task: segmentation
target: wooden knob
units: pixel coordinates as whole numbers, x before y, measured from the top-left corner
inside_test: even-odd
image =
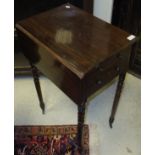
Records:
[[[101,67],[99,67],[99,71],[102,72],[105,70]]]
[[[119,73],[120,69],[118,66],[116,69]]]
[[[97,83],[99,85],[100,85],[104,82],[102,80],[98,80]]]

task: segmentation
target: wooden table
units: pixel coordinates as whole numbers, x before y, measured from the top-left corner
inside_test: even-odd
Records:
[[[122,30],[111,25],[81,10],[70,4],[66,4],[59,7],[28,18],[17,23],[16,26],[20,39],[23,52],[31,64],[33,76],[41,107],[44,113],[45,108],[41,92],[37,70],[39,70],[51,80],[67,95],[78,105],[78,142],[80,150],[82,151],[82,130],[84,122],[85,110],[87,99],[94,93],[113,79],[119,75],[119,79],[109,122],[111,128],[113,122],[121,92],[126,73],[127,72],[131,46],[135,41],[136,39]]]

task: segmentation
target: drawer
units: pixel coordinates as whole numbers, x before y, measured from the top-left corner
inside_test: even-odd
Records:
[[[129,55],[128,52],[123,52],[125,53],[120,53],[101,63],[97,66],[86,76],[86,80],[87,96],[88,97],[98,90],[99,89],[115,78],[122,70],[123,72],[127,70],[128,66]]]
[[[105,68],[99,67],[91,74],[90,75],[87,79],[86,85],[87,89],[87,96],[89,96],[99,89],[103,86],[109,82],[115,77],[118,75],[119,71],[119,67],[117,63],[112,64],[114,65],[110,65],[110,66]]]

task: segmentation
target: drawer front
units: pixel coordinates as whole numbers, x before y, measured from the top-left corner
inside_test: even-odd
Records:
[[[97,66],[86,76],[86,80],[87,96],[88,97],[94,93],[102,87],[112,80],[121,72],[126,72],[128,68],[129,60],[129,52],[122,52],[124,53],[120,53],[103,62]]]
[[[101,66],[100,65],[97,69],[96,67],[96,71],[93,72],[87,79],[86,86],[87,84],[86,88],[87,86],[87,97],[88,97],[99,89],[103,86],[109,82],[115,77],[117,76],[119,72],[119,68],[118,63],[113,63],[113,64],[105,68],[104,68]]]

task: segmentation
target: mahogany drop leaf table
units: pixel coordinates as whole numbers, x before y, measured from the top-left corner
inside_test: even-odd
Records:
[[[20,39],[20,43],[24,54],[31,64],[33,77],[40,103],[40,106],[44,113],[45,107],[39,82],[38,71],[40,71],[52,81],[67,95],[78,105],[78,136],[77,138],[79,149],[82,153],[82,131],[84,124],[84,120],[86,104],[88,97],[90,96],[117,76],[119,76],[118,84],[109,121],[110,127],[112,127],[122,88],[125,77],[128,67],[131,46],[137,39],[126,32],[101,20],[70,4],[66,4],[56,8],[33,16],[18,22],[16,25]]]

